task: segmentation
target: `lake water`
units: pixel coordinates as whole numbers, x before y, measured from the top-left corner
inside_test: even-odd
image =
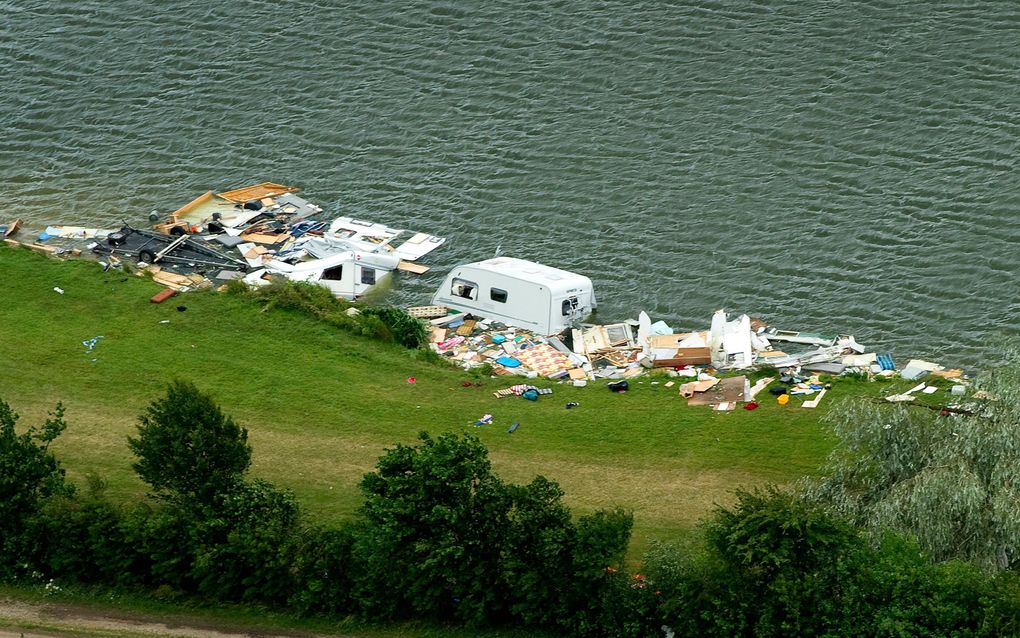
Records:
[[[861,342],[904,358],[915,355],[955,365],[979,366],[993,356],[992,339],[1018,331],[1020,258],[1020,4],[997,1],[948,3],[848,2],[431,2],[400,8],[382,2],[83,2],[19,0],[0,4],[0,175],[5,219],[21,216],[37,228],[49,223],[114,226],[124,219],[140,223],[151,209],[171,211],[198,194],[266,180],[292,184],[328,210],[450,237],[448,244],[427,260],[434,270],[419,280],[402,276],[390,298],[399,303],[425,303],[447,267],[500,252],[580,272],[593,278],[605,321],[636,316],[641,309],[680,328],[706,328],[717,307],[762,317],[783,328],[854,333]]]

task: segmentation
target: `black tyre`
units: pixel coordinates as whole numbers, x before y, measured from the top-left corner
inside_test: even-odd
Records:
[[[155,259],[155,253],[148,249],[144,249],[139,251],[137,258],[137,262],[144,262],[149,264],[153,264]]]
[[[180,226],[175,226],[170,229],[170,235],[177,237],[184,235],[186,232],[184,228]]]
[[[124,243],[126,238],[124,233],[120,231],[110,233],[107,237],[107,243],[114,246],[118,246]]]

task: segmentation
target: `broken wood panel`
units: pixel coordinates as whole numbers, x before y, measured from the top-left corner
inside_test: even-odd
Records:
[[[667,367],[684,367],[690,365],[702,365],[711,363],[711,352],[710,348],[688,348],[690,349],[678,350],[672,357],[666,358],[656,358],[652,366],[658,368]]]
[[[240,204],[254,200],[260,200],[267,197],[276,197],[285,193],[297,192],[299,189],[285,185],[268,182],[258,184],[220,193],[217,196],[228,201]]]
[[[276,244],[281,243],[291,238],[291,235],[287,233],[277,235],[273,235],[257,233],[244,233],[239,236],[243,241],[264,244]]]
[[[183,216],[210,200],[213,196],[213,191],[210,190],[194,199],[181,207],[169,215],[170,226],[177,222],[179,218]]]
[[[10,237],[18,231],[22,223],[22,219],[19,218],[7,226],[3,234],[3,238],[5,239]]]

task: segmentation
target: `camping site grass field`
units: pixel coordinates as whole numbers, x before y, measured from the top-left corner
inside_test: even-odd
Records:
[[[555,392],[533,403],[516,397],[496,399],[491,393],[515,382],[514,378],[476,379],[464,371],[431,362],[399,346],[353,336],[298,313],[264,309],[247,298],[210,292],[186,293],[158,306],[148,301],[161,287],[150,279],[112,270],[106,273],[93,261],[59,261],[0,244],[0,268],[5,284],[0,314],[0,397],[22,416],[21,427],[40,423],[59,400],[65,404],[69,429],[52,447],[78,485],[92,472],[108,483],[111,497],[124,502],[144,496],[145,488],[133,473],[125,437],[134,433],[138,415],[176,378],[194,381],[251,433],[252,473],[294,491],[309,518],[322,523],[351,517],[361,501],[357,483],[389,445],[414,442],[419,431],[476,434],[488,447],[496,472],[506,480],[524,483],[540,473],[560,484],[575,515],[618,504],[634,512],[635,528],[629,556],[637,560],[652,539],[668,540],[681,535],[717,503],[729,503],[734,488],[792,481],[817,470],[835,441],[820,419],[845,394],[878,394],[872,383],[840,381],[816,410],[802,409],[797,398],[784,408],[763,392],[761,409],[714,412],[705,407],[688,407],[665,377],[647,376],[632,380],[630,393],[612,394],[598,381],[582,389],[545,381]],[[494,423],[476,428],[473,421],[491,412]],[[515,420],[521,425],[513,435],[505,430]],[[99,336],[91,352],[82,342]]]

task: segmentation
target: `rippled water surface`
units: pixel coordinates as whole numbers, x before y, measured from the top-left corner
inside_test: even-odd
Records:
[[[782,327],[847,332],[878,348],[975,367],[991,355],[989,339],[1016,331],[1020,300],[1020,178],[1020,5],[1010,2],[704,2],[425,2],[399,9],[392,3],[53,1],[0,1],[0,181],[4,218],[23,217],[37,227],[50,223],[108,226],[175,208],[203,191],[268,180],[294,184],[326,209],[450,236],[449,244],[429,260],[436,269],[421,279],[402,278],[392,296],[399,302],[425,302],[447,266],[503,252],[591,275],[606,320],[634,316],[641,309],[684,328],[705,327],[718,306],[763,317]]]

